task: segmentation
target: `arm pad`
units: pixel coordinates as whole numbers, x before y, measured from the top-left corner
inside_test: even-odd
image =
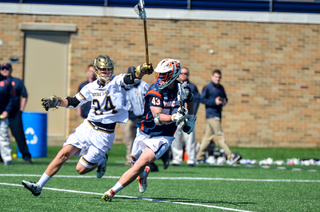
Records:
[[[80,102],[75,96],[73,97],[66,97],[67,101],[68,99],[68,104],[67,108],[76,108],[80,103]]]
[[[132,71],[131,71],[127,74],[125,75],[123,80],[125,84],[130,85],[135,85],[140,83],[141,79],[137,78],[135,74],[137,72],[134,70]]]
[[[160,126],[164,125],[160,122],[160,117],[161,113],[157,113],[156,115],[155,113],[154,120],[155,124],[159,126]]]

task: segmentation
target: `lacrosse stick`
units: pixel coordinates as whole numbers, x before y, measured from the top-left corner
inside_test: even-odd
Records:
[[[138,4],[134,7],[134,11],[138,14],[141,19],[143,19],[144,25],[144,31],[145,43],[146,63],[147,64],[149,64],[148,46],[147,31],[147,17],[146,12],[144,6],[144,0],[140,0]]]
[[[187,85],[186,82],[181,85],[182,84],[178,83],[178,92],[177,96],[179,103],[181,112],[182,111],[184,111],[184,105],[183,101],[185,98],[187,96],[185,91],[184,88]],[[183,129],[184,132],[188,132],[190,129],[190,128],[187,124],[186,120],[184,120],[184,124]],[[183,95],[183,99],[182,97]]]

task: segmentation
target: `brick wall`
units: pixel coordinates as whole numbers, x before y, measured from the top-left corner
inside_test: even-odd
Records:
[[[150,60],[155,66],[162,59],[168,57],[179,59],[182,65],[189,67],[191,74],[191,81],[197,84],[199,91],[210,81],[210,74],[213,69],[222,69],[222,82],[228,94],[229,103],[223,110],[223,127],[229,146],[266,147],[320,147],[320,26],[309,24],[291,24],[215,21],[195,21],[159,20],[149,19],[148,24],[148,32]],[[74,95],[77,91],[78,86],[86,77],[85,68],[97,54],[108,54],[115,60],[115,74],[124,73],[129,65],[138,65],[145,61],[143,29],[142,20],[121,18],[38,15],[28,15],[0,14],[0,38],[4,42],[0,47],[0,63],[8,61],[10,56],[18,56],[21,63],[12,65],[14,69],[13,76],[23,78],[23,56],[24,34],[17,26],[22,22],[57,23],[71,23],[77,25],[78,31],[70,36],[69,74],[68,85],[69,95]],[[197,115],[196,138],[199,143],[205,129],[205,106],[201,105]],[[82,120],[76,116],[76,110],[69,110],[68,132],[72,133]],[[122,131],[119,124],[116,129],[116,142],[122,142]],[[154,80],[154,76],[148,76],[143,79],[150,83]],[[210,48],[214,50],[214,54],[209,53]]]

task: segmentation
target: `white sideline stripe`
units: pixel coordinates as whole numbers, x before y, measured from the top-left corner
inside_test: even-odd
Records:
[[[210,208],[214,208],[231,211],[246,212],[251,212],[253,211],[242,210],[230,208],[216,206],[212,205],[208,205],[191,203],[182,202],[168,201],[161,200],[157,199],[145,198],[129,196],[118,195],[114,198],[119,197],[133,199],[139,199],[143,200],[159,202],[168,203],[178,204],[187,205],[197,206]],[[55,188],[50,188],[44,187],[43,189],[56,191],[60,191],[74,193],[89,194],[98,195],[102,196],[104,194],[102,193],[88,192],[72,190],[59,189]],[[17,184],[5,183],[1,183],[0,181],[0,185],[4,185],[13,186],[24,187],[21,185]]]
[[[148,179],[159,180],[201,180],[222,181],[239,181],[260,182],[297,182],[306,183],[304,182],[311,183],[320,183],[320,180],[303,180],[283,179],[246,179],[226,178],[209,178],[189,177],[148,177]],[[25,174],[0,174],[0,177],[4,177],[8,176],[13,177],[40,177],[43,175]],[[76,175],[78,176],[72,175],[56,175],[53,177],[62,178],[96,178],[96,176],[88,176]],[[118,179],[121,177],[119,176],[104,176],[101,178],[114,179]]]

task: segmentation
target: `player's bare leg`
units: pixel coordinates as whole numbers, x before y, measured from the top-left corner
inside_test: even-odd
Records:
[[[131,168],[124,173],[119,180],[116,185],[106,192],[105,193],[102,198],[106,201],[111,201],[113,196],[125,187],[135,180],[136,180],[139,175],[145,171],[145,167],[156,160],[156,156],[154,152],[148,147],[145,148],[145,149],[138,159]]]
[[[79,151],[81,150],[71,145],[66,145],[61,149],[57,155],[53,160],[48,166],[46,170],[41,177],[37,183],[35,182],[22,181],[22,185],[27,189],[32,192],[33,195],[38,196],[40,195],[43,187],[50,179],[53,175],[55,175],[66,161],[72,156]]]
[[[51,177],[56,174],[65,162],[72,156],[79,151],[81,150],[77,148],[72,145],[66,145],[61,149],[51,163],[50,163],[45,172],[47,175]]]
[[[123,174],[119,180],[119,183],[125,187],[135,180],[141,172],[143,172],[146,166],[151,163],[155,161],[156,157],[155,153],[148,147],[146,147],[146,148],[143,152],[139,158],[132,167]]]

